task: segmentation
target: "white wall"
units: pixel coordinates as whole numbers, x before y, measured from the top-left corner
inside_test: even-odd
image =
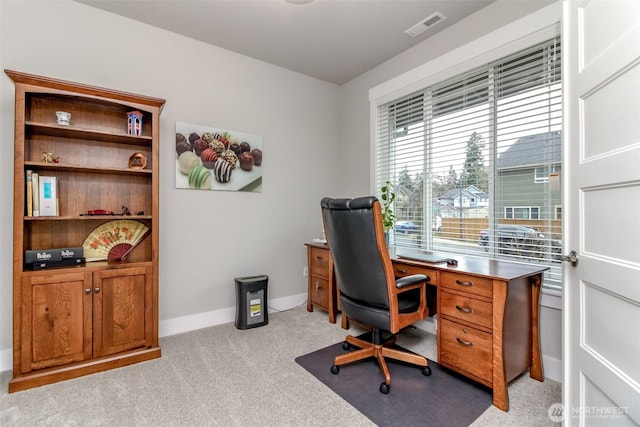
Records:
[[[235,310],[235,277],[259,274],[269,274],[268,298],[289,306],[305,301],[307,283],[301,272],[307,261],[304,243],[321,234],[319,200],[340,185],[333,166],[340,144],[338,106],[340,87],[70,1],[4,1],[0,3],[0,67],[9,69],[164,98],[167,102],[161,115],[160,244],[160,331],[163,335],[231,319]],[[175,189],[175,121],[188,122],[262,135],[264,151],[263,191],[259,193],[182,190]],[[14,87],[9,77],[0,73],[0,178],[0,345],[0,370],[9,369],[12,343],[12,245],[13,115]]]
[[[0,0],[0,65],[5,68],[165,98],[167,103],[161,117],[161,165],[163,172],[161,180],[160,305],[160,331],[163,335],[230,320],[235,302],[233,277],[265,273],[269,275],[269,298],[283,305],[305,301],[306,282],[301,273],[306,262],[303,243],[317,236],[322,230],[318,204],[321,196],[354,196],[371,194],[369,96],[368,90],[549,4],[551,0],[501,0],[344,85],[338,87],[70,1],[25,2]],[[178,120],[262,135],[266,154],[263,193],[200,192],[174,189],[174,124]],[[4,185],[0,187],[0,370],[10,369],[11,333],[12,186],[13,154],[13,85],[3,73],[0,77],[0,176]],[[552,361],[561,359],[561,317],[558,310],[544,307],[541,314],[543,355]],[[139,47],[139,55],[132,54],[131,43]]]

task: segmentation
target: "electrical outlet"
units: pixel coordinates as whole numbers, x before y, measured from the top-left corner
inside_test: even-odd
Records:
[[[305,266],[303,268],[303,277],[308,277],[308,268],[309,267]]]

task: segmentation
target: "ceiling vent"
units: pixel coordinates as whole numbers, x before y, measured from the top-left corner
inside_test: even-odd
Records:
[[[413,26],[406,30],[404,32],[412,37],[415,37],[436,25],[442,21],[447,18],[443,14],[436,12]]]

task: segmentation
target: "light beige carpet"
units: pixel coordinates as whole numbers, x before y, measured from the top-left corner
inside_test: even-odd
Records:
[[[322,310],[308,313],[303,306],[286,312],[270,313],[268,325],[240,331],[230,323],[161,339],[163,358],[127,367],[12,394],[6,392],[11,372],[0,372],[0,426],[250,426],[369,426],[373,423],[295,362],[294,358],[341,341],[347,333],[337,324],[330,324]],[[540,383],[524,375],[510,385],[511,411],[507,414],[492,406],[474,422],[473,426],[554,426],[547,415],[548,406],[561,400],[561,384],[548,380]],[[435,337],[419,330],[408,330],[399,335],[398,344],[435,360]],[[350,332],[358,333],[355,325]]]

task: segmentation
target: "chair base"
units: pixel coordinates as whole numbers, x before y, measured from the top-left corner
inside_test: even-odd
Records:
[[[346,337],[345,342],[354,346],[359,347],[359,349],[346,354],[336,356],[334,359],[334,367],[340,366],[373,357],[377,360],[383,377],[388,391],[391,381],[390,373],[385,358],[401,361],[421,367],[428,367],[428,360],[424,357],[417,354],[396,349],[391,347],[395,342],[397,338],[393,335],[382,343],[380,330],[373,328],[371,342],[349,335]]]

